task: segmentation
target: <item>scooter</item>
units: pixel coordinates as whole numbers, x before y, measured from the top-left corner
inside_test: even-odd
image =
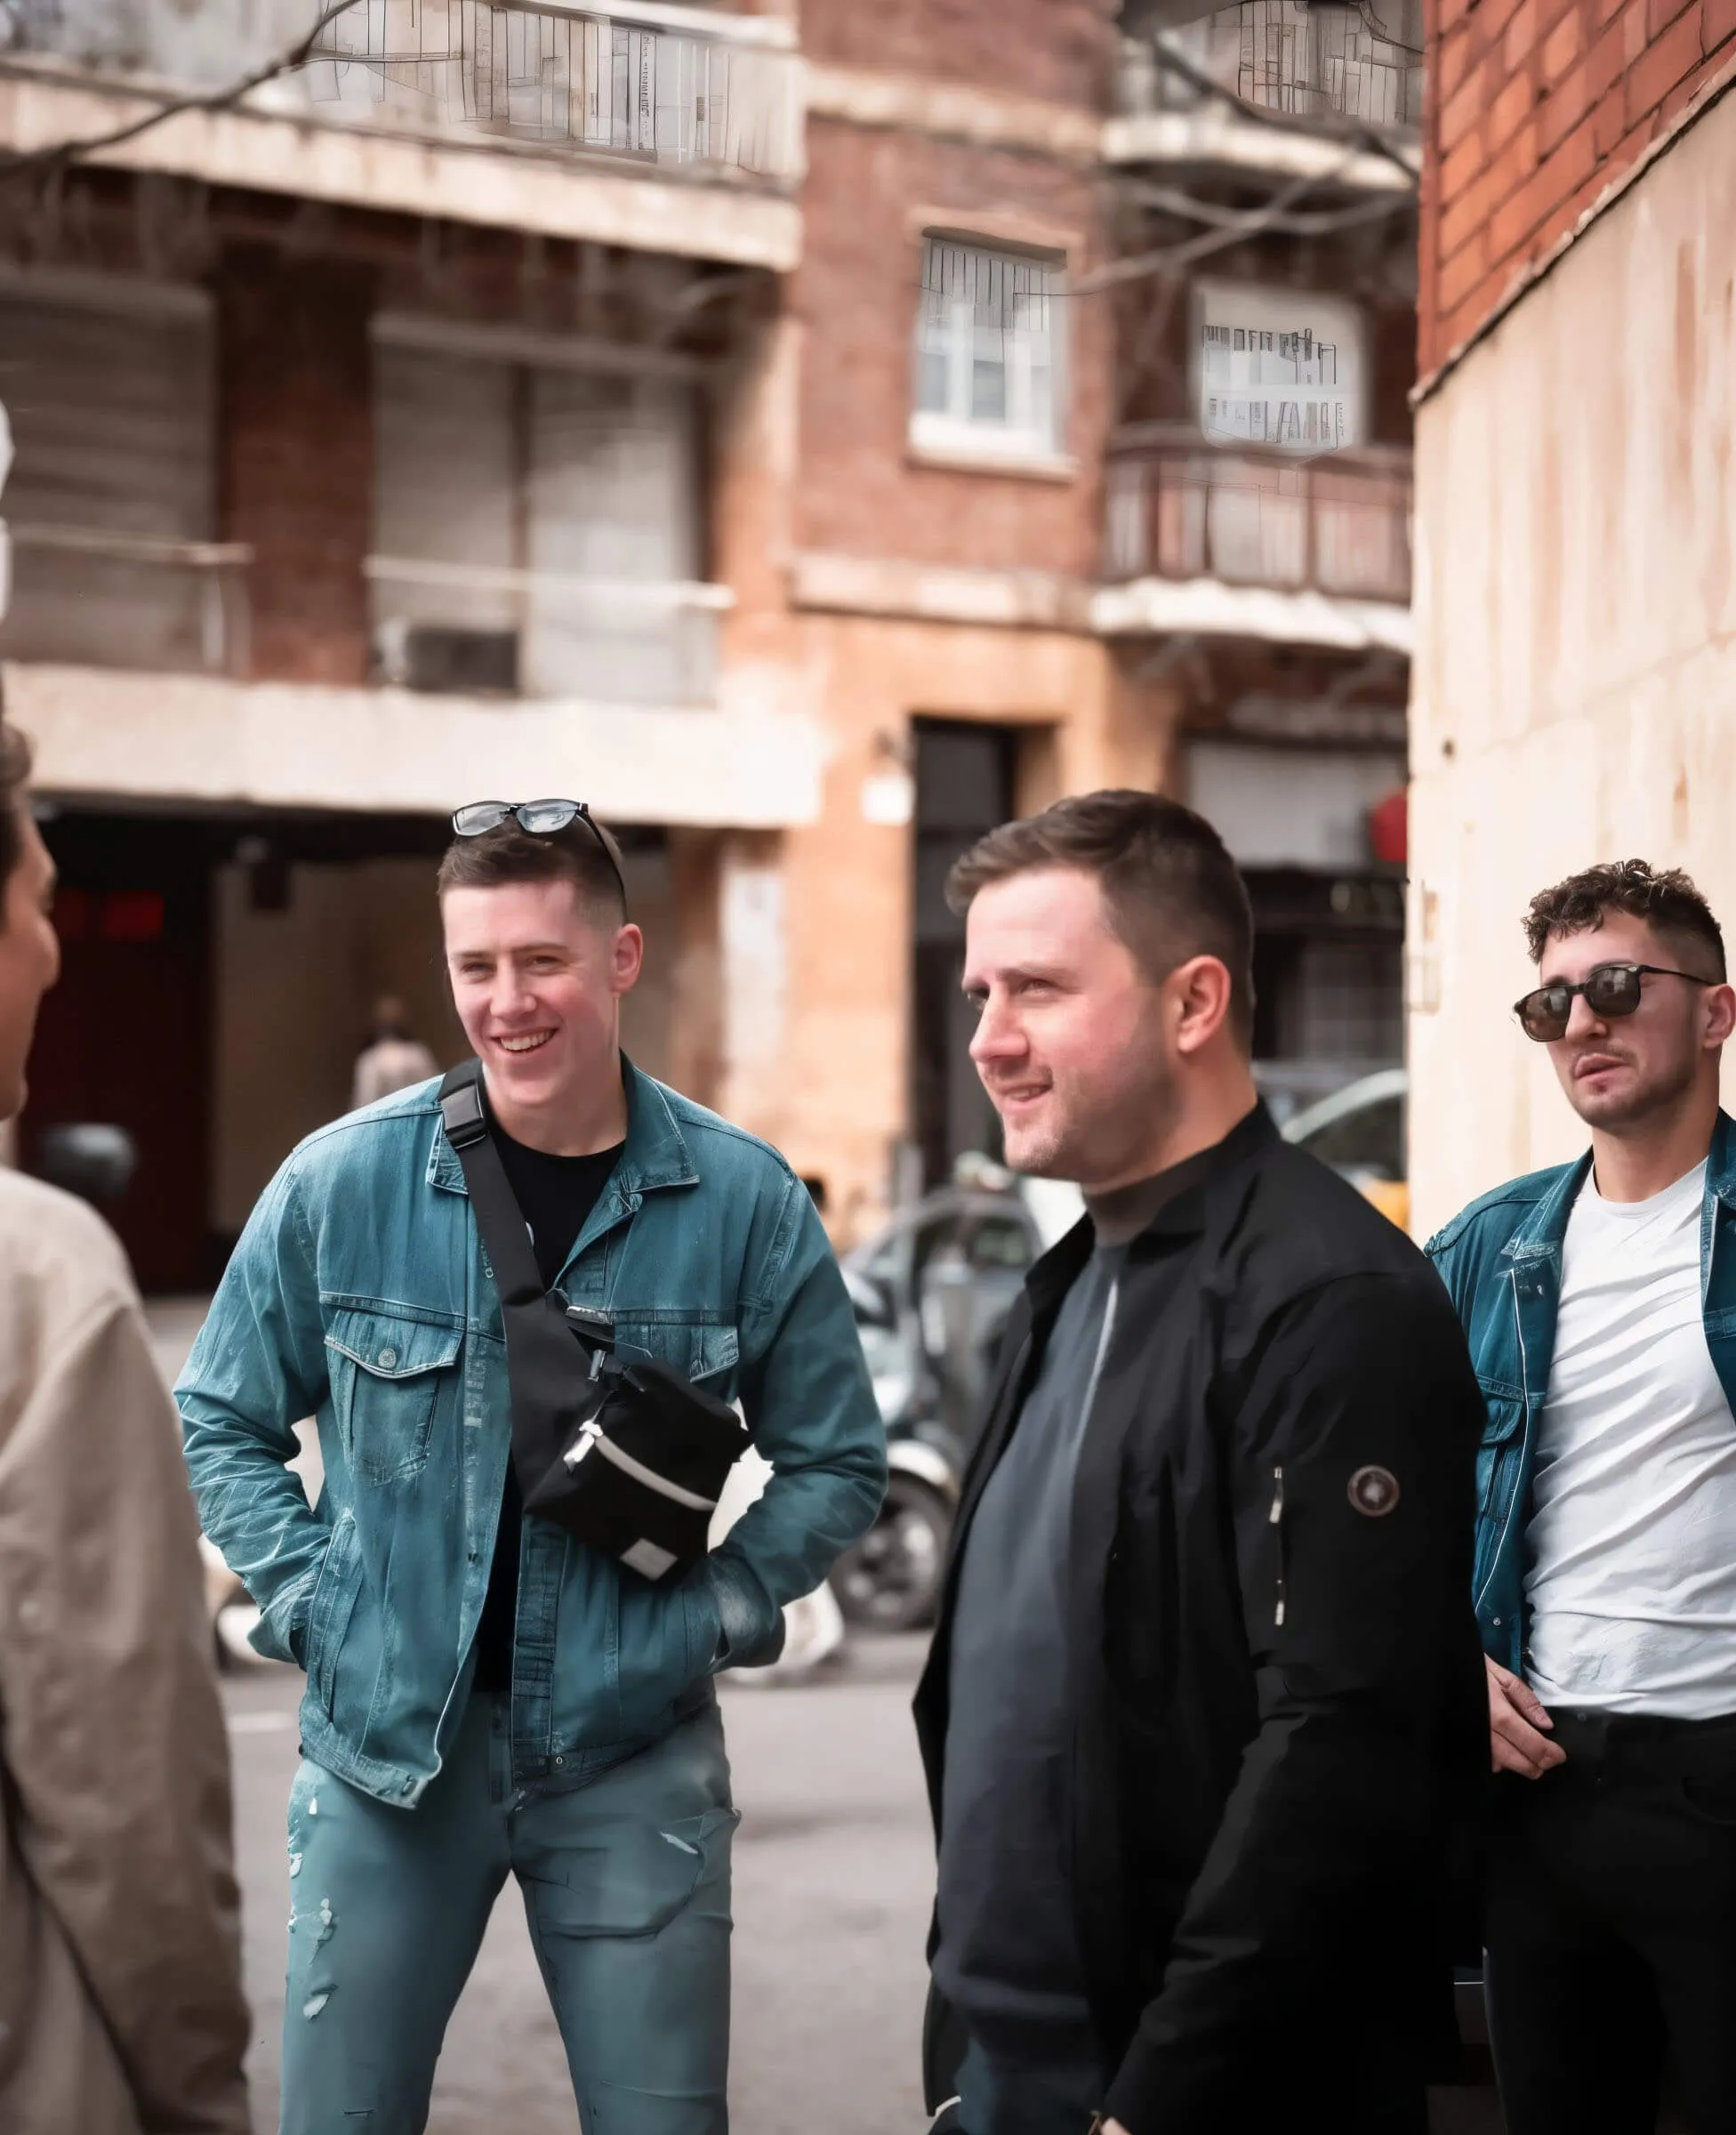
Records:
[[[857,1269],[845,1268],[846,1277],[888,1438],[888,1487],[874,1527],[835,1563],[830,1582],[848,1624],[881,1631],[908,1631],[930,1623],[937,1603],[952,1527],[959,1503],[961,1463],[953,1434],[940,1419],[939,1387],[917,1332],[904,1325],[885,1288]]]

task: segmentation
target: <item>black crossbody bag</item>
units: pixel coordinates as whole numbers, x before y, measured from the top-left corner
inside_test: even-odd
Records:
[[[705,1554],[710,1520],[730,1469],[747,1446],[747,1433],[735,1411],[652,1357],[619,1357],[607,1314],[568,1307],[542,1285],[530,1237],[493,1137],[479,1060],[452,1068],[440,1085],[439,1101],[447,1138],[457,1157],[501,1295],[511,1412],[511,1455],[526,1511],[551,1521],[578,1540],[652,1581],[695,1562]]]

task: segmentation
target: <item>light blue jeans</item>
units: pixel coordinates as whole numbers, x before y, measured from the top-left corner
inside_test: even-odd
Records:
[[[562,2035],[584,2135],[727,2135],[731,1841],[736,1820],[716,1703],[680,1722],[663,1740],[575,1790],[538,1796],[511,1785],[508,1698],[474,1696],[442,1772],[414,1811],[386,1806],[304,1760],[293,1785],[289,1810],[291,1913],[282,2076],[282,2135],[421,2135],[446,2026],[475,1960],[493,1906],[510,1873],[518,1879],[534,1946]]]

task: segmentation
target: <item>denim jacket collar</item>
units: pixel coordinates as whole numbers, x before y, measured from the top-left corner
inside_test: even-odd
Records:
[[[623,1205],[631,1206],[647,1191],[697,1184],[699,1178],[686,1140],[659,1085],[638,1070],[623,1052],[622,1060],[628,1113],[628,1132],[625,1145],[612,1181]],[[444,1132],[437,1129],[425,1176],[429,1185],[462,1195],[467,1193],[461,1165]],[[438,1103],[430,1094],[430,1107],[438,1113]]]
[[[1592,1157],[1589,1150],[1576,1162],[1563,1167],[1543,1196],[1532,1205],[1500,1249],[1502,1257],[1516,1262],[1532,1262],[1547,1258],[1558,1261],[1571,1209],[1591,1170]],[[1736,1206],[1736,1123],[1720,1108],[1716,1116],[1708,1152],[1706,1188],[1708,1199],[1715,1197],[1729,1206]]]

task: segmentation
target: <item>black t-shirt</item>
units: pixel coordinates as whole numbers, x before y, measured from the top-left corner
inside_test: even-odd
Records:
[[[571,1156],[540,1152],[511,1139],[496,1124],[493,1130],[506,1174],[531,1235],[538,1271],[545,1286],[552,1289],[583,1228],[620,1156],[623,1144],[592,1154]],[[487,1590],[477,1634],[476,1689],[501,1692],[510,1688],[523,1503],[516,1473],[509,1456],[500,1520]]]

